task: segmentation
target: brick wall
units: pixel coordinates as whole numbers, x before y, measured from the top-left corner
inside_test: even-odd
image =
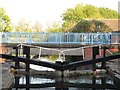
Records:
[[[6,50],[4,46],[0,45],[0,53],[3,54],[7,51]],[[0,57],[0,63],[4,63],[5,61],[5,59],[1,59]]]
[[[84,49],[84,58],[85,60],[91,60],[92,59],[92,48],[86,48]],[[106,55],[110,55],[110,52],[112,53],[118,52],[118,49],[116,48],[116,51],[114,52],[114,50],[109,49],[109,51],[106,50]],[[103,49],[99,49],[99,55],[96,56],[96,58],[100,58],[100,57],[103,57]],[[109,51],[111,51],[109,52]]]

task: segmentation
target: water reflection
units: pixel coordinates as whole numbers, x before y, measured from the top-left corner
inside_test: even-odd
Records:
[[[15,79],[15,84],[13,89],[11,90],[107,90],[105,89],[110,90],[112,89],[113,90],[117,87],[114,86],[114,82],[113,81],[110,77],[111,76],[98,76],[100,77],[92,76],[82,76],[75,78],[65,78],[67,77],[61,78],[62,77],[56,78],[50,78],[46,77],[48,78],[37,76],[31,76],[28,75],[24,76],[16,76]]]
[[[55,80],[53,79],[41,78],[37,77],[39,78],[35,77],[30,77],[30,84],[40,84],[48,82],[49,83],[55,83]],[[19,84],[26,84],[26,76],[21,76],[21,78],[19,80]]]

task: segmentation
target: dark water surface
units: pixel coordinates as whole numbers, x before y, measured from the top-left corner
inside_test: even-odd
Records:
[[[67,77],[61,78],[62,77],[56,78],[49,78],[47,77],[48,78],[37,76],[25,76],[15,77],[16,84],[12,90],[117,90],[114,88],[118,88],[114,85],[114,80],[108,75],[104,75],[100,76],[82,76],[71,78],[65,78]],[[17,83],[18,80],[19,78],[19,85],[17,85],[18,81]]]
[[[100,75],[94,76],[90,75],[78,76],[74,75],[77,77],[49,77],[37,75],[32,76],[26,75],[28,76],[15,76],[15,81],[14,79],[15,83],[14,88],[11,90],[120,90],[119,86],[120,84],[117,85],[118,82],[115,81],[114,78],[109,75],[105,74],[104,75]],[[120,72],[120,62],[109,62],[108,65],[110,68],[119,72]]]

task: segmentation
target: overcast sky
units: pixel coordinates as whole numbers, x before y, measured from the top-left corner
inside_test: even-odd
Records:
[[[60,17],[67,8],[75,7],[78,4],[82,4],[80,3],[86,4],[90,4],[94,5],[98,7],[105,7],[113,9],[117,11],[118,11],[118,4],[119,0],[0,0],[0,7],[4,7],[5,8],[7,13],[10,17],[12,21],[12,23],[15,23],[22,18],[24,18],[29,21],[32,22],[38,21],[43,25],[41,26],[46,27],[46,25],[51,24],[55,21],[59,22],[63,22],[62,21]]]

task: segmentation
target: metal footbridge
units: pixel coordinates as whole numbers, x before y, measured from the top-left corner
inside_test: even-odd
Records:
[[[19,44],[23,43],[28,44],[118,44],[120,41],[120,33],[41,33],[43,32],[39,33],[25,33],[11,32],[7,32],[5,33],[1,32],[0,35],[1,40],[0,43],[7,44],[11,43],[14,44]]]

